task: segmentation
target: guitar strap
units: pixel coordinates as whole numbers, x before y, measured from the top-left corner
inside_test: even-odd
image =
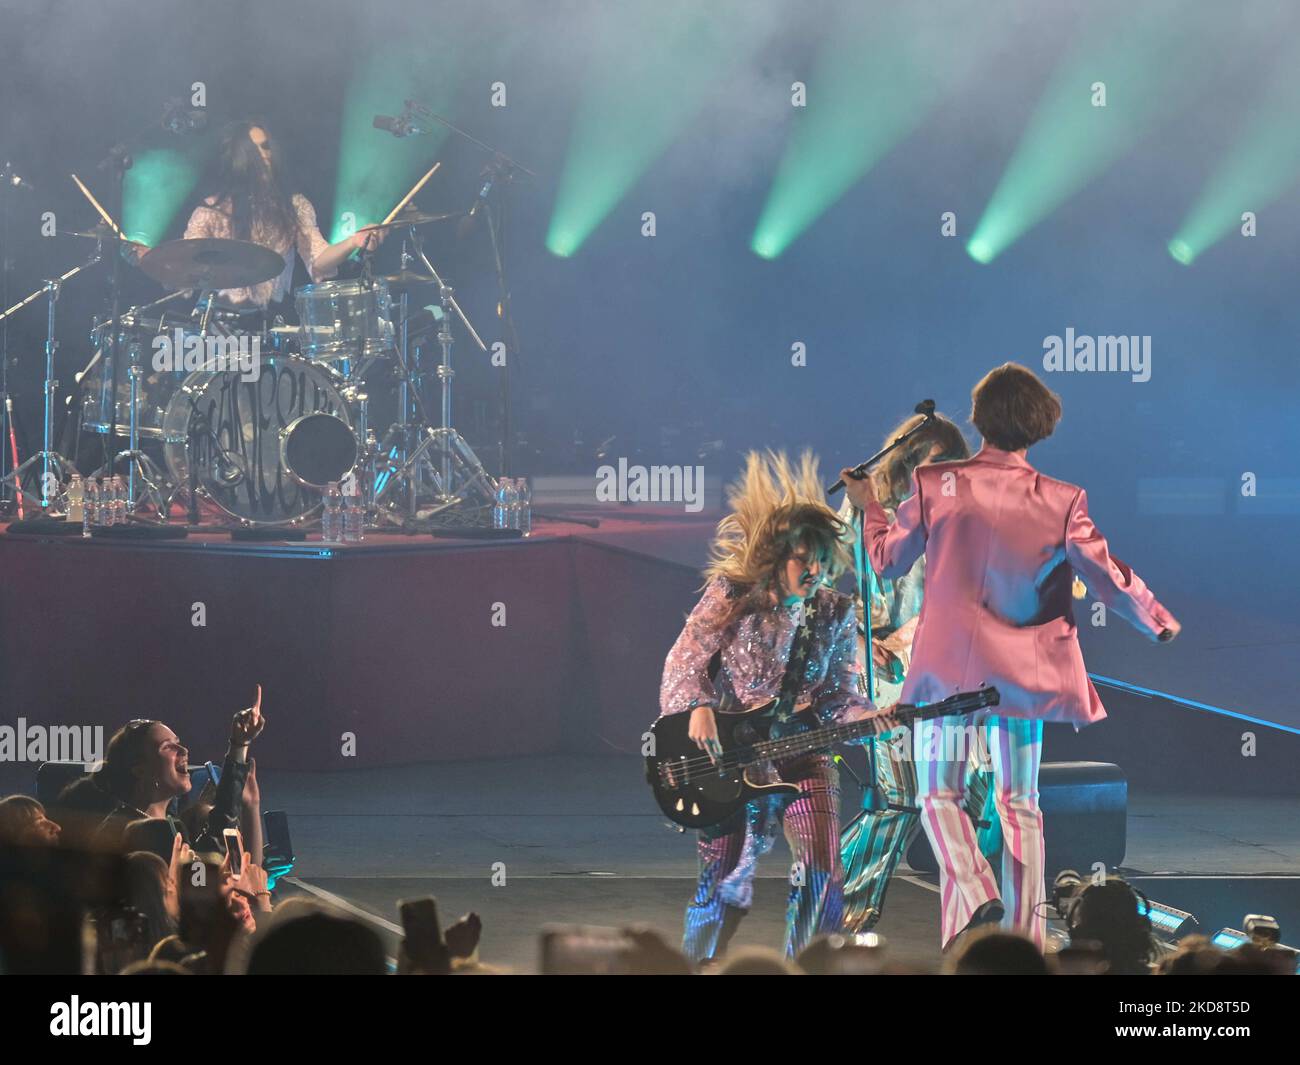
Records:
[[[811,630],[816,608],[816,598],[804,601],[803,620],[792,641],[789,657],[778,693],[774,716],[775,720],[783,722],[792,717],[798,691],[805,672],[811,637]]]

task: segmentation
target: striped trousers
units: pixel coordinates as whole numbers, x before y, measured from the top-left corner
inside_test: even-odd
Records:
[[[1046,925],[1042,910],[1045,897],[1043,823],[1039,802],[1038,780],[1042,745],[1042,721],[990,716],[982,726],[992,766],[994,803],[1002,827],[1001,898],[1005,911],[1003,926],[1025,933],[1041,948],[1045,945]],[[966,761],[943,749],[941,756],[917,760],[918,797],[922,822],[940,867],[941,911],[941,941],[945,947],[962,931],[980,905],[1000,896],[991,867],[979,848],[972,823],[961,807]],[[963,732],[963,721],[948,717],[935,722],[944,731]]]
[[[868,749],[874,749],[875,775],[881,797],[888,806],[884,809],[864,809],[841,830],[841,858],[845,873],[843,930],[847,933],[867,932],[880,919],[889,882],[920,826],[917,808],[917,780],[915,757],[908,731],[870,739]],[[991,858],[1001,846],[1000,823],[992,809],[991,772],[986,749],[981,743],[971,749],[966,771],[965,810],[973,822],[989,821],[989,828],[976,831],[981,853]],[[899,811],[895,806],[913,808]]]
[[[782,780],[799,786],[799,795],[783,807],[777,802],[750,803],[739,815],[699,835],[698,847],[699,875],[696,892],[686,911],[683,951],[694,963],[723,955],[740,919],[750,908],[757,860],[774,846],[777,829],[782,825],[793,856],[786,916],[785,954],[793,958],[819,933],[839,932],[842,918],[843,878],[839,849],[839,773],[828,755],[818,755],[776,765]]]

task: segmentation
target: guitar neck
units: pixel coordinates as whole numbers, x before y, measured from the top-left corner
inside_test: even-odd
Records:
[[[821,728],[756,743],[749,748],[754,762],[787,759],[845,742],[849,742],[872,734],[876,731],[874,718]],[[948,698],[939,703],[919,707],[909,704],[899,704],[892,715],[903,725],[936,718],[965,714],[996,703],[996,689],[987,689],[977,693],[962,693]]]

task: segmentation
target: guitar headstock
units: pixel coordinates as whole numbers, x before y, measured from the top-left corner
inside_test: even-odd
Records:
[[[990,706],[997,706],[1000,702],[1000,694],[997,688],[992,686],[988,686],[969,692],[961,692],[946,699],[937,705],[943,707],[951,714],[964,714],[971,713]]]
[[[996,687],[988,686],[976,690],[954,694],[939,702],[915,706],[908,704],[897,704],[893,709],[900,718],[910,718],[916,720],[927,720],[941,717],[965,715],[1000,703],[1000,694]]]

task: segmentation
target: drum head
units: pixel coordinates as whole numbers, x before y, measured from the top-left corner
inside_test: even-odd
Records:
[[[195,371],[169,402],[163,428],[164,458],[177,486],[188,487],[192,470],[200,491],[229,515],[247,525],[293,524],[309,518],[319,508],[319,494],[286,469],[282,459],[282,441],[288,428],[311,414],[329,415],[336,425],[303,437],[303,455],[297,459],[311,472],[321,471],[310,467],[309,443],[340,427],[350,433],[350,414],[338,388],[339,378],[330,369],[296,356],[262,356],[258,375],[248,380],[237,371],[218,373]],[[335,436],[333,460],[337,462],[338,442]]]
[[[344,420],[332,414],[315,413],[301,416],[281,432],[281,454],[282,464],[291,477],[306,487],[322,491],[332,482],[342,482],[355,465],[357,457],[357,440],[352,430]]]
[[[301,324],[299,340],[302,355],[318,361],[363,357],[383,357],[392,351],[394,343],[394,328],[391,318],[391,303],[386,283],[381,278],[365,282],[354,279],[319,283],[302,287],[295,294],[295,304]]]

